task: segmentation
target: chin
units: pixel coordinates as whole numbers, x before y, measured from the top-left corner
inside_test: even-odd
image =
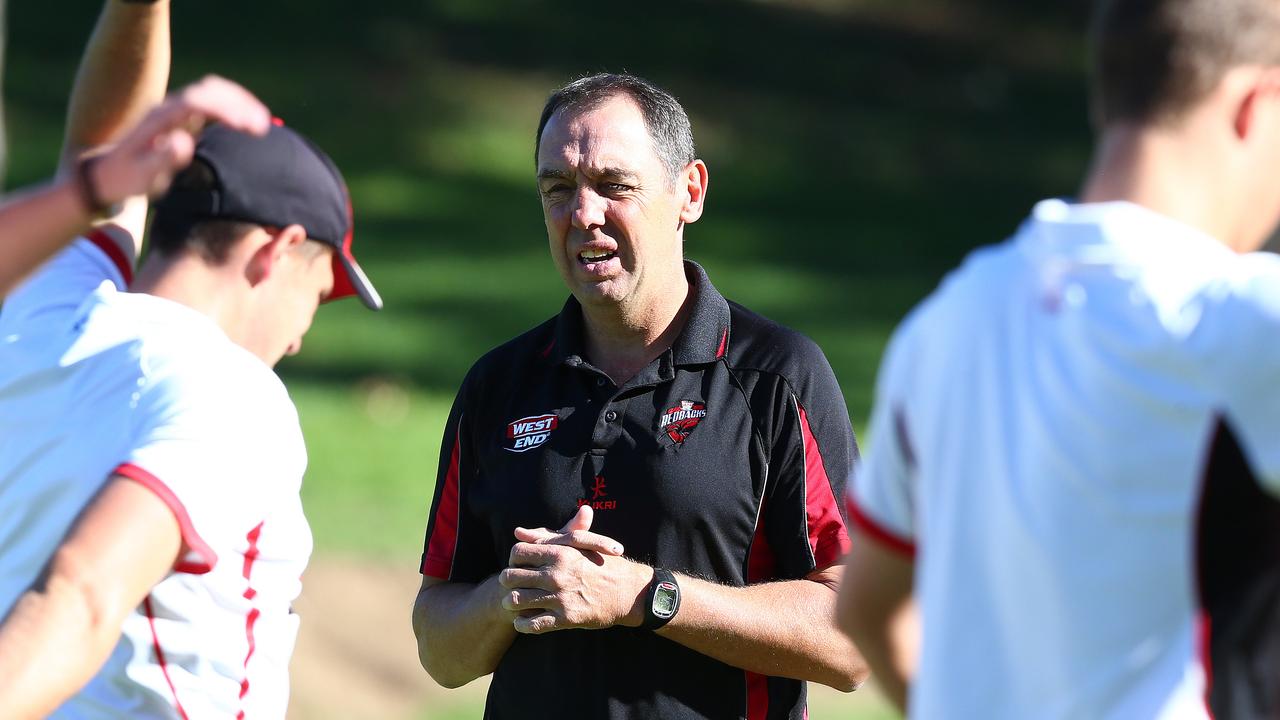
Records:
[[[614,306],[621,304],[626,296],[626,292],[613,281],[578,283],[573,293],[581,305]]]

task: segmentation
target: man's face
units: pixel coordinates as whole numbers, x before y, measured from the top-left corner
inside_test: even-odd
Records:
[[[552,257],[568,288],[584,306],[646,306],[654,296],[672,286],[672,273],[682,279],[681,215],[684,199],[680,181],[672,182],[656,153],[640,111],[630,98],[620,94],[592,109],[568,114],[556,112],[544,128],[538,155],[538,183]]]
[[[331,293],[333,287],[332,248],[313,241],[307,241],[288,251],[290,257],[279,268],[280,272],[270,280],[273,284],[260,315],[266,323],[266,340],[270,345],[268,363],[274,365],[282,356],[295,354],[301,349],[303,336],[308,331],[320,302]]]

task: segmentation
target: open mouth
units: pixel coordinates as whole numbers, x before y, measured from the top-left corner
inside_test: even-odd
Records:
[[[617,256],[616,251],[594,250],[584,250],[578,254],[579,263],[588,264],[603,262],[607,261]]]

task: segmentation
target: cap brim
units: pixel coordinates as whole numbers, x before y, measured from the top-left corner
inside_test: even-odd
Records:
[[[333,255],[334,271],[334,287],[328,299],[334,300],[353,295],[358,296],[367,307],[373,310],[382,310],[383,302],[380,296],[354,258],[341,250],[336,250]]]

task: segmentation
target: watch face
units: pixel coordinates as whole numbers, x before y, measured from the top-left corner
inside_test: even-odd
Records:
[[[653,598],[652,609],[653,614],[660,618],[668,618],[672,616],[676,609],[677,589],[675,585],[665,581],[660,583],[657,587]]]

